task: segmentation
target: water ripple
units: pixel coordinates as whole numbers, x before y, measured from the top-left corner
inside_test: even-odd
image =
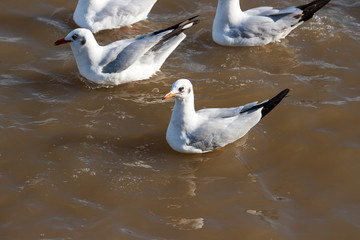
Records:
[[[75,198],[72,198],[72,201],[77,204],[85,207],[89,207],[95,209],[101,210],[105,210],[105,208],[100,204],[92,202],[88,200],[77,198],[73,197]]]
[[[67,25],[59,21],[52,19],[44,17],[38,17],[35,19],[39,21],[53,26],[57,28],[63,32],[70,32],[72,29]]]
[[[18,37],[4,37],[0,36],[0,42],[5,42],[14,43],[18,43],[25,40],[24,38]]]

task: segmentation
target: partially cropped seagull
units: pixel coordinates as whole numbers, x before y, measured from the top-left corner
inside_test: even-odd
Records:
[[[156,0],[79,0],[73,16],[75,23],[82,28],[86,28],[90,30],[95,33],[101,30],[108,29],[119,28],[125,26],[130,25],[139,21],[146,19]]]
[[[75,57],[80,74],[89,80],[99,84],[116,85],[137,80],[141,80],[149,78],[158,71],[167,58],[175,49],[186,36],[183,31],[199,22],[195,16],[168,28],[156,31],[152,33],[140,36],[134,39],[128,39],[116,41],[105,46],[98,45],[92,33],[87,29],[82,28],[76,29],[71,32],[65,37],[56,41],[55,45],[70,43],[73,53]]]
[[[306,21],[312,18],[314,13],[316,12],[329,2],[331,0],[315,0],[308,4],[295,7],[295,6],[280,10],[275,9],[271,7],[261,7],[250,9],[246,11],[241,10],[239,0],[218,0],[218,4],[215,18],[213,24],[212,36],[214,41],[220,45],[229,46],[256,46],[263,45],[274,42],[286,37],[291,31]]]
[[[176,151],[183,153],[205,153],[233,142],[242,137],[278,104],[288,94],[289,89],[284,90],[274,97],[261,103],[254,102],[242,106],[230,108],[212,108],[195,111],[194,104],[194,94],[192,85],[190,81],[186,79],[179,79],[173,84],[170,92],[163,97],[163,100],[175,96],[175,104],[167,131],[166,138],[169,145]]]

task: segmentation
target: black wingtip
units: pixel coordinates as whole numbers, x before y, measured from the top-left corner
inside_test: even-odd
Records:
[[[260,105],[264,106],[263,107],[261,114],[262,112],[262,116],[261,118],[265,117],[268,113],[274,109],[282,100],[289,92],[290,90],[287,88],[286,88],[274,97],[266,102]]]
[[[287,88],[283,90],[275,96],[269,100],[265,102],[258,104],[252,107],[241,112],[240,113],[255,111],[261,108],[262,108],[261,113],[262,114],[261,118],[265,117],[268,113],[274,109],[282,100],[288,94],[290,90]]]
[[[299,18],[299,22],[304,21],[306,21],[312,18],[315,12],[316,12],[332,0],[315,0],[307,4],[299,6],[296,7],[304,11],[303,12],[300,19]]]
[[[184,30],[188,27],[184,27],[187,26],[189,24],[193,24],[190,26],[194,26],[194,25],[199,23],[200,21],[199,19],[195,19],[199,17],[199,15],[195,15],[195,16],[189,18],[171,27],[174,28],[179,28]]]
[[[191,27],[200,22],[200,20],[196,19],[199,16],[197,15],[196,15],[181,22],[170,27],[156,31],[151,34],[155,35],[166,31],[172,30],[172,31],[162,37],[161,41],[160,41],[154,46],[149,50],[151,51],[155,51],[165,42],[173,37],[178,35],[187,29]]]
[[[187,28],[182,28],[185,26],[191,23],[194,25],[200,22],[201,21],[195,18],[199,17],[200,16],[198,15],[191,17],[178,23],[167,28],[161,29],[152,33],[154,35],[170,30],[174,30],[178,29],[182,31],[183,31]]]
[[[199,15],[195,15],[195,16],[189,18],[186,20],[190,21],[198,17],[199,17]]]

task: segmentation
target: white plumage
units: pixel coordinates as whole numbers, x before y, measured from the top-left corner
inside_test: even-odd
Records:
[[[171,97],[175,97],[175,104],[167,131],[166,138],[169,145],[176,151],[184,153],[205,153],[233,142],[242,137],[253,127],[283,99],[290,90],[285,89],[276,96],[269,100],[261,103],[254,102],[242,106],[230,108],[218,108],[202,109],[195,112],[194,101],[194,94],[192,85],[190,81],[185,79],[179,79],[173,84],[170,92],[163,97],[163,101]]]
[[[74,13],[73,18],[76,24],[82,28],[86,28],[90,30],[94,33],[106,29],[110,29],[123,27],[137,22],[146,19],[156,0],[79,0]]]
[[[175,25],[165,29],[159,30],[149,34],[143,35],[137,38],[120,40],[109,44],[105,46],[99,46],[90,30],[82,28],[76,29],[71,32],[64,38],[56,41],[55,45],[70,43],[80,74],[89,80],[99,84],[116,85],[133,81],[146,79],[150,77],[158,71],[167,58],[175,49],[186,36],[183,31],[197,23],[196,17],[192,17]]]
[[[304,22],[310,19],[314,13],[327,4],[331,0],[316,0],[308,4],[296,7],[290,7],[282,10],[278,10],[271,7],[261,7],[250,9],[246,11],[241,10],[239,0],[218,0],[216,15],[213,24],[212,36],[214,41],[220,45],[229,46],[254,46],[263,45],[274,42],[286,37],[290,32]]]

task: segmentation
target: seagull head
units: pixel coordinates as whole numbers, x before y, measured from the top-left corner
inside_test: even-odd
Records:
[[[55,45],[59,45],[67,43],[70,43],[73,48],[79,49],[83,48],[89,41],[93,36],[90,30],[82,28],[79,28],[72,31],[64,38],[60,39],[55,42]]]
[[[193,89],[192,85],[190,81],[186,79],[180,79],[173,83],[173,84],[170,92],[165,95],[162,99],[163,100],[165,100],[169,98],[174,97],[178,100],[182,100],[187,98],[189,96],[193,95]]]

